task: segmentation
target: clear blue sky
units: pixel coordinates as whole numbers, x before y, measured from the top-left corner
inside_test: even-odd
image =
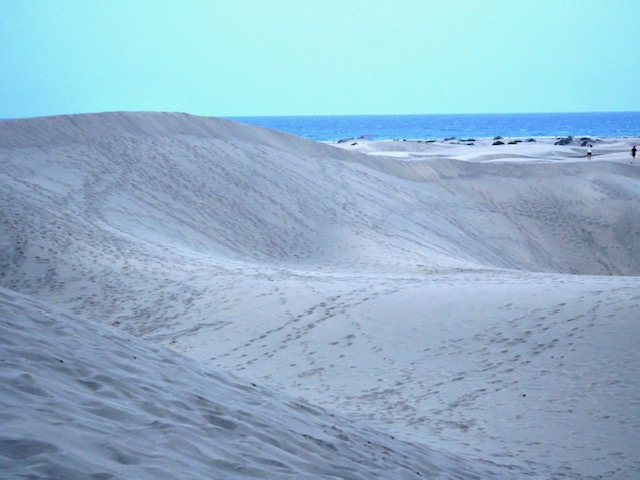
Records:
[[[214,116],[356,114],[546,112],[587,111],[640,111],[640,0],[171,0],[0,0],[0,118],[123,110],[175,111]]]

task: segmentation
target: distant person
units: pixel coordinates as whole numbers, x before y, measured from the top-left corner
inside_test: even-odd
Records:
[[[631,163],[635,163],[634,162],[636,156],[637,150],[635,145],[634,145],[631,150],[631,153],[632,159]]]
[[[587,144],[587,158],[590,159],[592,158],[592,146],[591,144]]]

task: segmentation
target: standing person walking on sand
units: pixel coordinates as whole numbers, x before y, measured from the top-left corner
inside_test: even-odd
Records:
[[[637,150],[635,145],[634,145],[631,150],[631,154],[632,158],[631,163],[635,163],[634,162],[636,156]]]
[[[592,158],[592,146],[591,144],[587,144],[587,158],[590,159]]]

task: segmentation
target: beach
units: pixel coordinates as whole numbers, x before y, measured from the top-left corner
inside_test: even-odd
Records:
[[[640,246],[640,167],[629,153],[640,137],[576,137],[560,145],[555,137],[421,141],[371,141],[361,139],[324,143],[221,119],[178,114],[128,112],[47,117],[0,122],[0,297],[2,370],[0,468],[7,476],[137,478],[632,478],[640,474],[639,382]],[[585,142],[593,144],[592,158],[587,159]]]

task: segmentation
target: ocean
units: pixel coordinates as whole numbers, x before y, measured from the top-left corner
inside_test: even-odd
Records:
[[[318,141],[337,141],[343,139],[363,137],[372,140],[424,140],[435,139],[439,140],[451,138],[464,139],[472,138],[515,137],[595,136],[640,136],[640,112],[600,112],[596,113],[466,114],[394,115],[315,116],[230,117],[232,120],[286,132]]]

